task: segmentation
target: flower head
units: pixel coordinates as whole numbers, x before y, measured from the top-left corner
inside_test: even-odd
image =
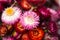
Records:
[[[27,12],[23,12],[25,13],[21,16],[20,21],[24,28],[27,29],[32,29],[36,27],[37,25],[38,27],[39,21],[39,16],[37,16],[37,14],[35,12],[31,11],[25,11]]]
[[[2,21],[3,22],[7,24],[14,24],[19,18],[21,14],[21,10],[17,7],[9,7],[7,8],[3,11],[1,19]]]

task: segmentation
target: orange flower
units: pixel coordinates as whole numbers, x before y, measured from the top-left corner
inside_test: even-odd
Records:
[[[30,31],[29,30],[29,35],[32,40],[41,40],[42,39],[44,35],[44,31],[42,29],[38,28]]]

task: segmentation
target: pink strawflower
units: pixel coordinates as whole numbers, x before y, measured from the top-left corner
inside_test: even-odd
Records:
[[[23,26],[24,28],[29,30],[30,29],[36,28],[38,26],[39,22],[39,17],[35,12],[31,11],[28,11],[24,12],[24,13],[20,18],[20,22]]]

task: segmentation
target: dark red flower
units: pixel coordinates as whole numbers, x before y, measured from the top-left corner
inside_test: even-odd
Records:
[[[41,6],[42,5],[47,1],[45,0],[27,0],[29,3],[36,6],[39,5]]]
[[[50,20],[48,27],[47,27],[50,33],[52,34],[56,34],[57,32],[57,26],[55,22],[51,21]]]
[[[22,9],[27,10],[28,10],[32,7],[31,6],[26,0],[21,0],[23,1],[19,1],[18,3],[21,8],[22,6]]]
[[[19,33],[21,33],[25,31],[26,30],[22,27],[21,22],[20,24],[19,22],[14,25],[15,26],[15,30]]]

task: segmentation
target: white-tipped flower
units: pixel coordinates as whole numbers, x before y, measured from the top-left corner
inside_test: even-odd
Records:
[[[6,23],[7,24],[13,24],[17,21],[18,21],[19,18],[22,12],[21,11],[18,7],[9,7],[5,9],[2,14],[1,18],[2,22]]]

